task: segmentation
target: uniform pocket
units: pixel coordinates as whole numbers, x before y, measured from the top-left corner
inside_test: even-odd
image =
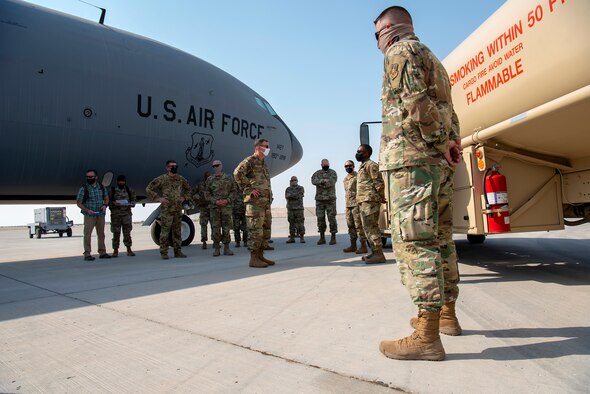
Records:
[[[398,233],[403,241],[417,241],[430,240],[435,238],[436,234],[435,222],[433,218],[433,204],[435,203],[432,198],[432,183],[429,183],[412,187],[403,191],[403,194],[399,196],[399,210],[395,213],[394,222]]]

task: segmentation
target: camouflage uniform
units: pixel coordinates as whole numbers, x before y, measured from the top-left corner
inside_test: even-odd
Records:
[[[245,207],[243,195],[241,191],[236,185],[234,195],[232,199],[232,206],[233,224],[234,236],[236,244],[237,244],[243,240],[244,242],[244,246],[246,246],[248,237],[245,212]]]
[[[364,162],[360,166],[356,177],[357,181],[356,200],[359,205],[359,209],[363,228],[367,239],[373,251],[382,250],[381,232],[379,228],[379,215],[381,203],[385,201],[384,186],[384,182],[381,174],[379,170],[380,165],[369,159]]]
[[[285,191],[285,197],[287,201],[287,207],[290,237],[303,236],[305,233],[304,220],[305,222],[303,201],[304,193],[304,187],[298,185],[294,186],[289,186]]]
[[[207,200],[205,196],[205,186],[206,180],[198,183],[194,190],[193,195],[193,199],[199,209],[199,220],[201,231],[201,242],[206,242],[208,239],[208,235],[207,226],[210,222],[209,202]]]
[[[113,234],[112,245],[113,249],[119,249],[120,241],[121,228],[123,232],[123,242],[126,247],[131,247],[132,245],[131,233],[132,227],[132,211],[130,205],[123,206],[121,205],[115,205],[116,200],[127,200],[129,204],[135,203],[137,199],[135,192],[126,185],[122,188],[116,186],[111,188],[111,192],[109,198],[110,203],[109,207],[111,211],[111,222],[110,227]]]
[[[262,250],[268,246],[268,242],[270,238],[272,219],[270,207],[272,195],[269,173],[263,159],[259,159],[255,154],[247,157],[238,165],[234,171],[234,178],[240,189],[244,195],[244,201],[246,209],[246,218],[248,230],[248,249],[252,252]],[[261,195],[255,198],[251,193],[255,188]]]
[[[355,243],[360,236],[361,242],[367,240],[362,225],[360,213],[358,204],[356,200],[357,178],[357,172],[354,172],[347,174],[343,182],[344,183],[347,227],[348,227],[348,233],[350,237],[351,243]]]
[[[455,246],[452,237],[452,169],[445,159],[444,154],[448,149],[450,140],[458,138],[459,125],[453,110],[449,78],[441,63],[414,34],[391,45],[385,55],[382,97],[383,111],[383,127],[381,139],[380,161],[381,169],[387,171],[392,198],[389,207],[392,224],[393,246],[404,285],[408,288],[413,301],[418,307],[434,312],[446,302],[455,301],[458,295],[459,276]]]
[[[219,176],[212,175],[206,180],[205,194],[209,204],[209,208],[212,232],[213,243],[218,244],[221,242],[226,245],[231,241],[230,234],[230,230],[233,226],[232,221],[232,199],[235,192],[235,183],[231,177],[224,173]],[[228,200],[229,204],[224,207],[220,207],[215,204],[219,200]]]
[[[337,181],[337,173],[332,169],[324,170],[322,169],[315,172],[311,177],[312,184],[316,186],[316,193],[315,197],[316,203],[316,213],[319,233],[324,233],[327,227],[325,219],[325,215],[327,215],[330,228],[330,233],[335,234],[339,231],[337,230],[336,211],[336,196],[335,185]]]
[[[167,174],[163,174],[150,182],[146,189],[146,192],[149,199],[156,201],[161,197],[168,198],[168,204],[160,204],[160,223],[161,227],[160,240],[160,251],[161,255],[167,255],[170,232],[172,231],[173,246],[175,255],[181,254],[181,236],[182,198],[189,199],[191,195],[191,189],[185,178],[180,175],[172,176]]]

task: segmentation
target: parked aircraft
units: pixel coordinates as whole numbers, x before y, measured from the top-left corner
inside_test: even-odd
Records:
[[[232,170],[246,156],[252,154],[254,139],[265,138],[270,141],[271,152],[266,161],[272,177],[298,163],[302,156],[302,147],[296,137],[264,98],[234,77],[201,59],[162,43],[108,26],[16,0],[3,0],[0,5],[0,141],[0,204],[73,202],[87,168],[95,168],[103,177],[103,184],[109,185],[114,175],[125,174],[131,187],[144,199],[146,185],[156,176],[165,172],[165,160],[174,159],[179,165],[179,173],[195,184],[214,159],[223,160],[225,169]],[[186,215],[183,219],[183,242],[189,244],[194,235],[194,224]],[[157,218],[157,211],[148,221]]]

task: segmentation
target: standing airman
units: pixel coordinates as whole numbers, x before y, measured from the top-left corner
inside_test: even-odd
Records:
[[[289,238],[286,243],[294,243],[296,236],[300,237],[300,243],[305,243],[304,237],[305,231],[304,220],[305,222],[303,201],[304,193],[304,187],[298,185],[298,180],[296,176],[292,176],[290,180],[290,186],[285,191],[285,196],[287,203],[287,207],[289,227]]]
[[[134,191],[128,187],[125,175],[119,175],[117,178],[117,186],[111,187],[109,198],[109,207],[111,211],[111,232],[113,233],[112,244],[113,250],[112,257],[118,257],[118,251],[120,243],[120,239],[121,229],[123,232],[123,242],[126,247],[128,256],[136,256],[131,248],[132,244],[131,232],[132,228],[132,207],[134,207],[137,199]]]
[[[264,158],[269,154],[270,150],[268,140],[264,139],[257,139],[254,144],[255,148],[254,154],[245,158],[234,170],[234,178],[244,195],[244,201],[246,208],[246,216],[248,231],[248,248],[251,254],[249,266],[256,268],[263,268],[269,265],[275,265],[274,261],[264,258],[263,251],[268,245],[270,238],[272,219],[270,204],[271,206],[272,195],[269,172],[264,162]]]
[[[316,203],[316,213],[318,226],[318,230],[320,234],[320,238],[317,244],[321,245],[326,243],[325,236],[325,232],[327,228],[325,217],[327,215],[329,223],[331,236],[329,243],[331,245],[336,244],[337,223],[336,218],[336,194],[335,185],[337,181],[337,175],[335,171],[330,168],[330,162],[324,158],[321,162],[322,169],[315,172],[312,176],[312,184],[316,186],[316,193],[315,197]]]
[[[212,237],[214,244],[214,251],[213,256],[220,256],[220,241],[224,246],[223,255],[234,255],[229,247],[230,239],[230,230],[232,227],[232,201],[235,191],[235,183],[232,178],[223,172],[223,166],[221,160],[215,160],[211,163],[215,173],[206,180],[205,193],[206,197],[209,202],[210,216],[212,231]]]
[[[154,201],[160,202],[160,223],[161,227],[160,240],[160,252],[162,259],[168,259],[169,238],[171,233],[173,243],[174,257],[181,258],[187,257],[182,252],[181,226],[183,203],[191,197],[191,189],[186,179],[177,173],[178,169],[177,163],[173,160],[167,160],[166,165],[167,173],[159,176],[150,182],[146,189],[147,197]]]
[[[346,215],[347,226],[351,244],[348,248],[342,249],[346,253],[351,253],[355,252],[359,254],[367,253],[367,240],[362,225],[358,204],[356,200],[357,186],[357,174],[354,170],[355,166],[353,161],[347,160],[345,163],[345,170],[347,174],[343,181],[345,193]],[[357,238],[360,238],[360,248],[357,249],[356,242]]]

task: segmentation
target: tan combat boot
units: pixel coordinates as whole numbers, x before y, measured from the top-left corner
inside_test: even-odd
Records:
[[[220,246],[218,242],[216,243],[214,243],[214,249],[213,256],[215,257],[220,256]]]
[[[305,238],[304,240],[304,235],[300,235],[300,243],[306,243]]]
[[[263,261],[259,259],[258,255],[258,251],[251,251],[250,253],[251,255],[249,263],[249,267],[258,268],[265,268],[269,265]]]
[[[234,255],[233,251],[231,251],[229,247],[229,243],[225,243],[227,244],[224,244],[224,249],[223,254],[226,255],[230,256]]]
[[[384,355],[389,358],[401,360],[420,360],[439,361],[444,360],[446,355],[439,335],[439,326],[440,310],[430,311],[423,310],[419,312],[417,327],[413,334],[407,337],[398,340],[388,341],[381,341],[379,349]]]
[[[336,233],[332,233],[331,236],[331,238],[329,242],[330,245],[333,245],[337,243],[336,240]]]
[[[118,257],[118,248],[114,248],[113,253],[112,252],[111,257],[116,258]]]
[[[261,250],[260,248],[258,251],[258,256],[260,260],[264,262],[268,265],[270,266],[275,265],[275,262],[264,257],[262,248]]]
[[[439,331],[440,333],[451,336],[457,336],[462,334],[462,329],[460,325],[456,316],[455,309],[455,301],[444,304],[441,310],[440,316]],[[418,318],[413,316],[410,321],[410,325],[414,328],[417,328]]]
[[[127,246],[127,256],[135,256],[136,254],[132,251],[131,246]]]
[[[325,237],[325,233],[323,232],[320,233],[320,238],[317,243],[317,245],[322,245],[326,243]]]
[[[356,250],[356,254],[365,254],[368,252],[367,248],[367,244],[366,240],[361,240],[360,243],[360,247]]]
[[[373,253],[369,256],[365,256],[364,260],[366,264],[372,264],[385,263],[386,259],[383,253],[382,249],[380,249],[373,251]]]
[[[291,243],[295,243],[295,237],[294,235],[290,235],[288,241],[287,239],[286,243],[291,244]]]
[[[357,251],[356,240],[357,239],[351,239],[351,243],[349,247],[344,249],[343,250],[344,253],[350,253],[355,252]]]

